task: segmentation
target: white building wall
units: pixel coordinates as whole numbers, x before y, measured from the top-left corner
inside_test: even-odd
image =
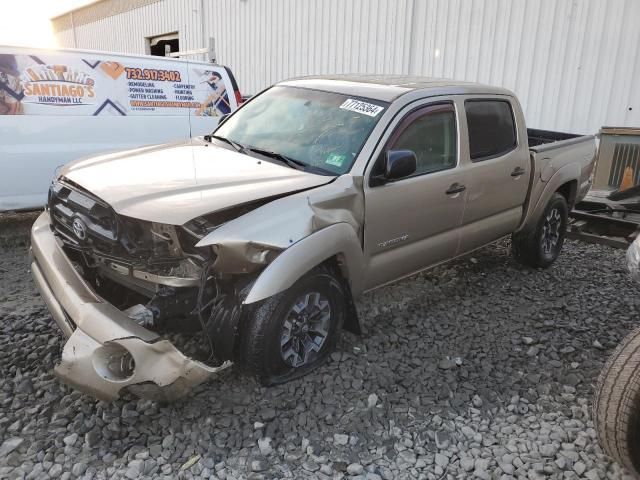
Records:
[[[217,61],[232,67],[243,93],[254,93],[279,80],[298,75],[353,72],[382,73],[408,73],[482,82],[511,88],[520,97],[529,126],[582,133],[594,133],[603,125],[640,127],[640,1],[636,0],[164,0],[75,28],[75,42],[71,31],[57,33],[61,46],[145,54],[146,37],[178,31],[182,50],[207,46],[209,37],[215,38]]]

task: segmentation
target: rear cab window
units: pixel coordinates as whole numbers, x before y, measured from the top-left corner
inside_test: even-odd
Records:
[[[515,149],[517,145],[517,136],[513,110],[509,101],[492,99],[471,99],[464,102],[468,128],[470,157],[473,162],[483,161],[501,156]]]

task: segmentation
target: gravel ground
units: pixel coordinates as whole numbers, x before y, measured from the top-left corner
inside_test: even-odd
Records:
[[[547,271],[533,271],[519,266],[510,258],[508,241],[485,248],[472,256],[367,295],[358,304],[365,331],[362,336],[346,334],[329,362],[311,375],[278,387],[264,388],[234,369],[199,387],[190,398],[178,404],[166,405],[129,398],[108,405],[60,385],[51,373],[63,344],[30,278],[25,245],[0,249],[0,478],[343,478],[529,478],[586,479],[623,478],[625,473],[600,452],[590,415],[592,387],[608,353],[635,324],[640,306],[637,287],[624,272],[624,251],[569,241],[558,263]]]
[[[28,241],[29,230],[33,222],[41,212],[39,211],[31,212],[20,212],[4,213],[0,214],[0,249],[9,248],[19,246],[24,246]]]

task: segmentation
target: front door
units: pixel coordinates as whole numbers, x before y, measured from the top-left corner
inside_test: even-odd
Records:
[[[418,271],[454,256],[458,250],[459,233],[465,202],[465,175],[459,164],[457,122],[455,107],[451,101],[423,106],[409,113],[399,123],[389,138],[370,174],[370,178],[383,171],[385,154],[389,150],[412,150],[417,156],[417,170],[412,176],[376,186],[369,184],[365,188],[365,254],[369,259],[367,273],[365,277],[365,289],[370,289]]]

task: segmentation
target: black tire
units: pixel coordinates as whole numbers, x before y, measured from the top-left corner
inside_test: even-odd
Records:
[[[536,268],[546,268],[553,264],[559,255],[565,239],[568,220],[568,206],[565,197],[558,193],[554,193],[534,229],[512,234],[512,253],[515,259],[522,264]],[[556,222],[558,222],[558,229],[556,234],[555,229]],[[548,234],[549,229],[553,229],[554,234]]]
[[[594,420],[600,444],[605,452],[630,471],[640,476],[640,327],[628,335],[609,358],[600,374],[596,388],[593,407]]]
[[[249,310],[242,333],[239,361],[265,385],[279,384],[301,376],[318,367],[335,348],[344,322],[347,310],[347,291],[339,276],[330,267],[320,266],[309,272],[288,289],[261,302]],[[318,350],[308,354],[308,361],[300,365],[294,365],[303,357],[295,353],[302,344],[296,342],[296,338],[317,339],[319,334],[309,327],[312,319],[326,318],[326,303],[328,304],[329,312],[328,328],[317,328],[327,332]],[[298,314],[292,309],[297,303],[298,307],[306,299],[307,304],[314,302],[313,308],[320,313],[305,313],[307,309],[302,310],[303,314]],[[281,345],[284,338],[292,338],[291,342]],[[303,317],[307,318],[308,330],[304,330],[304,321]]]

